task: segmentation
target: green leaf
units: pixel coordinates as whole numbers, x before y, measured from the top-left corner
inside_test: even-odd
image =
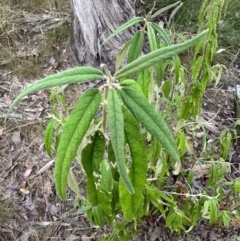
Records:
[[[81,157],[82,164],[87,176],[87,188],[86,186],[88,201],[94,206],[98,205],[99,203],[97,192],[95,184],[94,175],[93,173],[95,172],[99,173],[98,167],[103,158],[104,153],[105,149],[105,139],[103,135],[100,131],[96,131],[91,137],[90,141],[92,141],[83,149]]]
[[[177,44],[165,47],[152,52],[147,54],[147,55],[142,56],[136,60],[128,64],[124,67],[116,72],[114,76],[117,79],[125,77],[153,65],[162,60],[165,60],[174,56],[184,51],[192,46],[201,39],[207,34],[208,30],[206,30],[201,33],[193,38],[182,43]]]
[[[137,82],[135,80],[131,79],[125,79],[121,81],[120,84],[122,86],[126,86],[130,87],[134,89],[139,93],[144,96],[144,95],[141,88]]]
[[[156,50],[158,49],[158,45],[154,30],[151,25],[151,23],[148,23],[147,26],[147,34],[150,48],[151,52]]]
[[[158,112],[137,92],[135,90],[128,87],[123,87],[120,91],[121,96],[124,103],[133,115],[139,122],[143,124],[149,133],[153,136],[160,142],[167,152],[176,162],[181,163],[176,143],[168,127],[160,113]]]
[[[109,164],[104,160],[100,163],[100,165],[101,179],[100,188],[105,191],[107,192],[111,192],[113,188],[113,179],[111,169]]]
[[[119,173],[118,173],[116,165],[115,166],[116,160],[115,155],[112,147],[111,140],[108,143],[108,162],[109,162],[111,166],[111,170],[113,179],[117,182],[119,182]]]
[[[195,119],[197,117],[195,116],[199,116],[201,115],[202,101],[202,90],[201,83],[199,82],[194,82],[192,88],[192,115]]]
[[[148,99],[149,91],[149,87],[151,80],[151,70],[150,72],[149,68],[147,68],[137,73],[137,82],[139,85],[143,93],[146,98],[147,99]]]
[[[162,88],[163,93],[165,98],[168,98],[171,91],[172,85],[172,79],[167,79],[169,80],[166,80]]]
[[[217,209],[218,204],[216,200],[209,200],[209,212],[210,216],[209,223],[212,224],[217,220],[218,216],[218,207]]]
[[[95,68],[89,67],[76,67],[78,68],[73,68],[69,70],[67,70],[57,74],[51,75],[36,82],[31,85],[23,90],[16,98],[10,106],[5,118],[7,118],[9,114],[15,105],[24,97],[34,92],[45,89],[57,86],[61,86],[66,84],[70,84],[80,82],[82,83],[87,81],[94,80],[100,80],[104,78],[104,77],[103,73],[99,70]]]
[[[237,195],[239,194],[240,190],[240,181],[236,180],[234,183],[234,194]]]
[[[127,221],[132,221],[134,218],[141,217],[141,210],[143,209],[144,201],[143,190],[146,178],[147,166],[147,159],[145,142],[143,137],[140,132],[140,128],[138,123],[130,113],[123,107],[124,121],[124,128],[127,144],[128,144],[132,161],[131,162],[130,172],[129,176],[134,188],[135,192],[133,195],[129,194],[129,193],[125,187],[122,182],[120,182],[119,189],[119,194],[121,206],[125,217]]]
[[[103,160],[103,158],[105,150],[105,138],[103,134],[99,129],[95,134],[94,137],[94,145],[92,155],[92,159],[93,171],[98,172],[99,172],[100,164]]]
[[[170,46],[171,45],[171,41],[167,33],[164,28],[161,27],[155,23],[151,23],[152,28],[162,37],[167,46]]]
[[[144,18],[142,17],[137,17],[133,18],[124,24],[122,25],[111,34],[102,44],[103,45],[112,38],[120,33],[126,29],[140,22],[144,21]]]
[[[153,23],[151,24],[154,29],[163,39],[167,46],[170,46],[171,45],[171,41],[167,33],[164,28],[162,28],[158,25],[155,23]],[[175,73],[176,83],[178,83],[179,77],[180,65],[180,61],[179,57],[175,55],[176,56],[173,56],[174,71]]]
[[[57,151],[57,156],[54,174],[56,186],[57,193],[61,199],[66,199],[66,192],[67,178],[70,167],[74,157],[75,157],[79,146],[90,125],[90,124],[96,113],[99,107],[101,100],[101,94],[99,90],[93,88],[86,91],[81,97],[75,106],[69,117],[68,121],[65,123]]]
[[[52,140],[53,136],[54,128],[56,121],[52,119],[48,124],[45,130],[44,135],[44,143],[45,149],[50,158],[52,158],[51,145],[52,147]]]
[[[101,227],[104,225],[104,216],[105,216],[102,208],[100,207],[102,206],[96,206],[92,208],[92,214],[94,218],[95,224]]]
[[[143,36],[143,35],[142,31],[137,31],[134,35],[132,39],[131,38],[131,42],[128,54],[127,63],[130,63],[138,58],[142,50]]]
[[[102,190],[99,188],[97,190],[98,199],[99,207],[100,205],[106,215],[110,217],[112,214],[112,194],[111,192],[107,192]]]
[[[180,116],[181,119],[188,120],[190,117],[192,113],[192,97],[190,96],[186,96],[183,102],[183,105],[182,110]]]
[[[128,176],[126,162],[125,164],[124,139],[124,123],[122,109],[120,101],[118,96],[116,90],[112,89],[108,89],[108,118],[109,126],[111,141],[116,160],[118,169],[120,176],[122,179],[124,184],[129,192],[129,193],[133,194],[134,193],[134,189]]]
[[[147,31],[148,39],[150,47],[151,53],[159,48],[160,48],[160,44],[156,37],[155,32],[152,26],[151,27],[151,23],[148,23],[147,27]],[[164,76],[164,72],[165,68],[163,61],[159,61],[158,63],[154,64],[154,68],[156,73],[156,77],[158,85],[160,86],[161,83]]]
[[[181,1],[178,1],[165,7],[159,10],[151,16],[151,20],[158,16],[164,12],[165,12],[179,4]]]
[[[147,194],[150,200],[155,207],[158,207],[159,201],[158,203],[158,198],[154,189],[155,187],[150,186],[147,184],[145,184],[145,187],[147,191]]]

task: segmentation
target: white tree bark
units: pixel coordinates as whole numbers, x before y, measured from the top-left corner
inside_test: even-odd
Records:
[[[131,36],[129,31],[125,31],[105,44],[100,50],[99,46],[111,33],[121,25],[130,19],[135,16],[135,0],[72,0],[73,20],[73,49],[78,60],[81,65],[99,66],[102,62],[108,65],[109,69],[113,70],[114,68],[116,54],[123,45]]]

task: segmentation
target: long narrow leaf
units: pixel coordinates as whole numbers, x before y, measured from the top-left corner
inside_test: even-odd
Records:
[[[206,30],[201,33],[193,38],[182,43],[162,48],[147,54],[147,55],[142,56],[136,60],[126,65],[126,66],[119,70],[115,73],[114,77],[118,79],[121,78],[126,77],[141,70],[153,65],[161,60],[165,60],[172,57],[177,54],[178,54],[184,51],[195,44],[195,43],[201,39],[207,34],[208,30]]]
[[[151,24],[154,29],[163,39],[167,46],[170,46],[171,45],[171,41],[166,31],[165,30],[155,23],[151,23]],[[178,56],[176,55],[174,56],[173,57],[174,69],[176,81],[176,83],[178,83],[179,77],[180,60]]]
[[[176,162],[180,163],[180,159],[177,146],[175,141],[168,127],[160,113],[159,113],[137,92],[133,89],[128,87],[123,87],[120,91],[121,96],[124,103],[133,115],[139,122],[143,124],[149,133],[153,136],[160,142],[167,152]]]
[[[160,42],[157,40],[154,29],[153,28],[151,25],[151,23],[150,22],[147,26],[147,31],[148,39],[150,47],[151,52],[155,51],[160,48]],[[160,60],[158,63],[154,64],[154,68],[156,73],[156,79],[159,86],[160,86],[161,83],[164,76],[164,72],[165,68],[164,69],[164,64],[163,60]]]
[[[180,3],[182,1],[178,1],[165,7],[159,10],[151,16],[151,19],[153,19],[158,16],[162,13],[165,12],[170,9],[174,7]]]
[[[75,106],[67,122],[65,123],[61,137],[57,150],[57,156],[54,174],[56,185],[56,189],[58,194],[61,199],[66,199],[66,189],[68,172],[74,157],[75,157],[79,146],[90,125],[90,124],[96,113],[99,107],[101,100],[101,94],[99,90],[94,88],[86,91],[81,97]]]
[[[44,143],[45,149],[50,158],[52,158],[52,154],[51,150],[52,144],[52,140],[54,129],[54,127],[56,123],[56,121],[52,119],[48,124],[44,133]]]
[[[87,194],[88,199],[92,205],[93,206],[99,205],[101,203],[99,203],[97,191],[94,179],[94,173],[98,168],[99,164],[99,160],[102,161],[105,149],[105,140],[103,134],[99,131],[97,131],[91,138],[91,143],[90,143],[83,149],[81,157],[82,164],[87,176],[87,184],[86,188]]]
[[[142,50],[143,36],[143,35],[142,31],[137,31],[131,40],[131,42],[128,54],[127,63],[131,63],[132,62],[138,58]]]
[[[116,90],[112,89],[109,89],[108,94],[108,118],[109,126],[111,141],[116,160],[119,173],[121,178],[129,193],[133,194],[134,193],[134,189],[128,176],[126,162],[125,164],[124,145],[124,122],[121,104],[118,96]]]
[[[70,84],[80,82],[84,82],[92,80],[100,80],[104,78],[103,72],[95,68],[89,67],[78,67],[68,70],[64,71],[60,73],[51,75],[42,79],[37,81],[28,87],[23,90],[16,98],[10,106],[5,118],[7,118],[10,112],[17,103],[24,97],[34,92],[45,89],[57,86],[61,86],[66,84]]]
[[[119,196],[122,209],[126,220],[131,221],[139,216],[141,216],[143,205],[144,198],[143,194],[143,190],[145,182],[147,169],[147,161],[146,148],[145,143],[143,137],[140,132],[140,127],[138,123],[132,115],[123,107],[124,121],[124,129],[127,143],[128,143],[132,160],[130,169],[130,173],[129,175],[135,191],[133,195],[129,194],[129,193],[125,187],[122,182],[120,182],[119,191]]]
[[[150,23],[148,23],[147,26],[147,34],[150,48],[151,52],[157,50],[158,46],[157,45],[157,41],[154,30]]]
[[[137,17],[133,18],[124,24],[122,25],[117,29],[106,39],[105,40],[102,44],[103,45],[112,38],[120,33],[126,29],[138,23],[143,21],[145,19],[142,17]]]
[[[142,91],[147,100],[148,100],[149,92],[149,87],[151,79],[151,70],[150,72],[149,68],[147,68],[137,73],[137,82],[141,88]]]
[[[154,29],[163,39],[167,46],[170,46],[171,45],[171,41],[168,35],[164,29],[155,23],[151,23],[151,24]]]
[[[124,58],[128,50],[131,43],[131,40],[128,40],[122,48],[118,53],[116,57],[115,71],[117,71],[123,62],[124,60]]]

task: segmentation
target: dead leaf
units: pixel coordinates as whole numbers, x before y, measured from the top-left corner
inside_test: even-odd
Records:
[[[17,144],[21,142],[20,132],[14,132],[12,136],[12,140],[14,144]]]
[[[80,240],[80,237],[72,234],[70,234],[70,236],[65,240],[67,241],[71,241]]]
[[[158,239],[161,235],[161,228],[159,227],[155,227],[153,232],[150,237],[150,241],[154,241]]]
[[[51,167],[54,162],[54,160],[52,160],[50,161],[39,170],[36,175],[32,176],[31,179],[41,174]]]
[[[2,136],[5,129],[6,128],[0,128],[0,136]]]
[[[24,172],[23,176],[26,178],[30,175],[34,166],[33,164],[29,164],[26,171]]]
[[[87,237],[86,235],[82,235],[81,240],[84,241],[91,241],[92,239],[92,237]]]
[[[20,188],[19,191],[24,194],[26,195],[30,193],[30,191],[26,189],[22,188]]]

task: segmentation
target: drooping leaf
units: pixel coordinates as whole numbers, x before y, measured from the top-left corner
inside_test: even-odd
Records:
[[[122,182],[120,182],[119,189],[119,194],[121,206],[126,220],[131,221],[135,218],[141,216],[144,202],[143,190],[145,182],[147,169],[147,159],[145,142],[143,137],[140,132],[140,126],[131,114],[123,107],[124,121],[124,129],[127,143],[129,147],[131,158],[131,164],[129,176],[133,186],[135,193],[130,195],[125,187]]]
[[[45,89],[57,86],[62,86],[62,85],[75,83],[82,82],[80,83],[86,82],[92,80],[100,80],[104,78],[103,72],[95,68],[89,67],[76,67],[78,68],[73,68],[69,70],[64,71],[60,73],[51,75],[42,79],[37,81],[28,87],[23,90],[16,98],[10,106],[5,118],[7,118],[9,114],[15,105],[24,97],[34,92]]]
[[[177,146],[175,141],[170,131],[161,114],[154,109],[140,94],[133,89],[128,87],[123,87],[120,91],[121,96],[124,103],[133,115],[138,121],[144,125],[148,132],[160,142],[167,152],[176,162],[180,164],[180,159]]]
[[[99,206],[96,206],[92,208],[92,213],[94,218],[94,222],[96,226],[97,225],[101,227],[104,225],[104,216],[105,216],[102,208],[100,207],[102,206],[97,205]]]
[[[108,92],[108,118],[110,134],[112,146],[115,156],[119,173],[122,180],[128,191],[132,194],[134,193],[134,189],[128,176],[127,167],[125,162],[124,141],[124,122],[121,104],[117,93],[115,89],[109,89]]]
[[[112,191],[113,187],[113,179],[111,169],[109,164],[104,160],[103,160],[100,164],[101,179],[100,188],[105,191],[110,193]]]
[[[101,131],[98,130],[90,138],[91,142],[83,149],[81,157],[82,164],[87,176],[87,189],[86,187],[88,199],[91,203],[94,206],[99,205],[99,202],[96,188],[95,184],[94,175],[93,173],[100,173],[99,169],[100,165],[100,163],[103,159],[103,157],[105,150],[105,140],[104,136]]]
[[[81,97],[75,106],[69,117],[68,121],[65,123],[61,137],[57,150],[57,156],[54,174],[56,185],[56,189],[58,194],[61,199],[66,199],[66,189],[68,172],[70,168],[72,162],[77,152],[79,146],[84,136],[88,129],[90,124],[96,113],[99,107],[101,100],[101,94],[99,90],[93,88],[86,91]]]
[[[98,131],[96,131],[94,139],[94,144],[92,156],[92,161],[93,171],[98,172],[99,172],[100,164],[103,160],[103,158],[105,150],[105,138],[103,134],[99,129]]]
[[[116,164],[116,160],[114,152],[112,146],[111,139],[108,144],[108,161],[110,164],[111,168],[112,176],[115,182],[116,181],[118,184],[119,180],[119,174],[117,170],[117,168],[115,164]]]
[[[81,157],[82,165],[87,177],[86,185],[86,189],[87,197],[92,206],[96,206],[98,204],[98,200],[97,191],[94,178],[93,171],[93,161],[94,143],[95,136],[94,134],[91,138],[91,142],[82,150]]]
[[[117,79],[129,76],[130,75],[139,71],[155,64],[161,60],[165,60],[174,56],[175,55],[180,53],[184,51],[192,46],[201,39],[207,34],[208,30],[206,30],[201,33],[193,38],[182,43],[177,44],[165,47],[152,52],[140,57],[136,60],[128,64],[124,67],[116,72],[114,76]]]
[[[111,172],[107,173],[108,169],[105,167],[103,157],[105,150],[105,140],[104,136],[101,131],[97,130],[91,137],[91,142],[83,149],[81,157],[82,164],[87,176],[87,184],[86,189],[88,201],[92,204],[92,211],[87,213],[89,217],[91,217],[93,224],[102,226],[104,223],[104,219],[107,218],[111,223],[112,217],[112,209],[111,202],[112,204],[111,183]],[[102,175],[95,175],[96,172]],[[101,163],[98,162],[101,160]]]
[[[136,17],[129,20],[129,21],[122,25],[117,29],[106,39],[105,40],[102,45],[103,45],[112,38],[120,33],[126,29],[138,23],[143,21],[145,19],[142,17]]]

